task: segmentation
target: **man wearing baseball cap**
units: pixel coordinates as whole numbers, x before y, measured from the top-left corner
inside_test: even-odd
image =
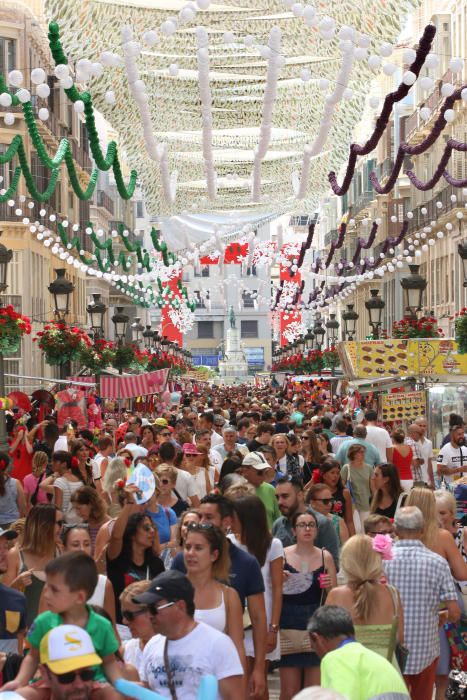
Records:
[[[236,700],[244,696],[245,690],[243,677],[244,671],[234,644],[229,637],[216,629],[202,622],[198,623],[194,620],[194,589],[188,578],[179,571],[170,570],[160,574],[153,579],[147,591],[132,598],[134,603],[148,606],[155,635],[145,646],[139,670],[140,678],[149,688],[165,697],[181,700],[191,700],[196,697],[201,679],[204,675],[214,675],[218,681],[218,700]]]
[[[24,594],[10,587],[0,583],[0,651],[7,653],[16,653],[23,650],[17,646],[19,640],[22,647],[22,639],[26,626],[26,599]],[[8,568],[8,560],[9,542],[17,537],[17,533],[13,530],[5,530],[0,527],[0,575],[5,574]]]
[[[93,691],[100,691],[104,690],[104,685],[94,680],[95,672],[95,667],[101,665],[102,661],[95,651],[91,637],[83,628],[73,625],[59,625],[46,634],[40,642],[40,652],[41,674],[50,686],[50,700],[87,700],[92,697]],[[109,700],[120,697],[116,691],[106,684],[105,689],[105,699]]]
[[[250,452],[247,456],[243,458],[241,467],[238,471],[247,479],[247,481],[255,487],[256,494],[264,504],[266,511],[269,529],[272,529],[272,524],[277,518],[281,516],[278,506],[274,487],[265,481],[267,471],[271,470],[271,466],[260,452]]]

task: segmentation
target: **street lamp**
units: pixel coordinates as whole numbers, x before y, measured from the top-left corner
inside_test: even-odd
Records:
[[[336,319],[336,314],[330,314],[329,319],[325,325],[327,330],[328,336],[328,343],[330,346],[334,346],[338,339],[339,322]]]
[[[315,337],[310,327],[305,337],[305,341],[307,352],[311,351],[313,349]]]
[[[70,295],[74,290],[74,286],[72,282],[65,278],[66,268],[60,268],[55,270],[57,277],[49,286],[48,291],[53,295],[55,304],[54,313],[60,321],[69,313],[69,307]]]
[[[467,288],[467,241],[458,244],[458,253],[461,257],[463,268],[463,286]]]
[[[298,351],[302,354],[304,353],[306,346],[305,336],[301,336],[297,341],[297,345]]]
[[[139,317],[135,317],[134,321],[131,326],[132,338],[133,342],[137,343],[137,345],[140,341],[142,332],[144,331],[144,327],[141,323],[141,318]]]
[[[5,292],[7,288],[6,280],[7,276],[7,271],[8,263],[12,260],[13,251],[8,249],[2,244],[0,244],[0,292]],[[9,449],[7,435],[5,410],[0,410],[0,450],[8,455]],[[6,397],[5,386],[5,373],[3,353],[0,353],[0,397]]]
[[[12,260],[13,252],[11,249],[7,249],[4,245],[0,243],[0,293],[4,293],[7,288],[7,271],[9,262]],[[0,230],[0,235],[2,233]],[[1,395],[4,396],[4,394]]]
[[[347,310],[342,314],[342,318],[344,322],[344,334],[350,342],[352,341],[356,333],[356,325],[359,317],[358,313],[354,311],[354,304],[347,304]]]
[[[373,339],[377,340],[379,337],[379,330],[382,324],[382,314],[385,307],[385,302],[382,298],[378,296],[379,290],[377,289],[370,289],[371,298],[364,302],[369,315],[369,325],[371,326]]]
[[[316,349],[321,350],[321,349],[326,331],[322,324],[321,318],[317,318],[313,327],[313,332],[316,340],[315,341]]]
[[[423,293],[427,285],[427,280],[422,277],[418,272],[420,265],[409,265],[410,275],[401,279],[400,283],[402,287],[404,295],[404,302],[405,316],[409,318],[416,319],[417,313],[422,307]]]
[[[129,316],[124,313],[123,307],[116,307],[116,313],[112,317],[111,321],[113,322],[115,330],[115,336],[119,344],[123,343],[126,337],[127,328],[129,320]]]
[[[152,341],[154,334],[151,328],[151,325],[146,325],[146,329],[142,334],[144,342],[145,348],[149,349],[151,347]]]
[[[104,316],[107,310],[107,306],[101,299],[101,294],[97,293],[92,294],[93,301],[87,305],[87,309],[90,319],[90,324],[94,339],[101,338],[104,336]]]

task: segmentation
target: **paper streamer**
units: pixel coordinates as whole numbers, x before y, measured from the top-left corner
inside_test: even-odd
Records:
[[[208,33],[204,27],[197,27],[196,30],[197,46],[198,46],[197,56],[199,76],[199,91],[201,103],[202,125],[202,147],[207,185],[208,196],[210,200],[215,200],[217,189],[217,177],[214,166],[214,158],[212,144],[212,99],[209,76],[209,46]]]

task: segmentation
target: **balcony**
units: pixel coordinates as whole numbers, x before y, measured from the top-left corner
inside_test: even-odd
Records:
[[[382,163],[377,164],[376,170],[377,176],[380,182],[385,180],[390,174],[394,166],[394,162],[391,158],[386,158]]]
[[[78,144],[76,140],[70,137],[70,143],[73,156],[74,159],[82,169],[88,173],[90,173],[92,169],[93,165],[91,158],[88,152],[82,146]]]
[[[326,248],[332,244],[333,242],[337,241],[339,233],[337,229],[333,229],[326,233],[324,239],[324,244],[325,248]]]
[[[414,215],[409,224],[408,233],[411,233],[424,226],[429,225],[430,221],[435,220],[444,214],[463,206],[458,201],[452,202],[450,198],[453,194],[459,196],[459,189],[448,185],[435,194],[432,199],[421,204],[412,210]],[[425,215],[421,213],[421,208],[426,208],[427,212]],[[436,207],[436,202],[441,202],[442,206],[441,208]]]
[[[419,104],[417,108],[407,119],[405,127],[405,138],[406,142],[420,142],[428,132],[430,130],[429,123],[432,118],[437,116],[438,108],[445,98],[441,94],[441,88],[443,83],[448,82],[456,84],[456,80],[452,72],[448,70],[439,81],[436,82],[434,90],[424,101]],[[422,107],[428,107],[431,111],[432,116],[428,120],[423,121],[420,116],[419,111]]]
[[[106,209],[112,216],[114,213],[114,202],[107,193],[101,190],[97,190],[97,206]]]
[[[289,224],[290,226],[299,227],[303,227],[308,226],[309,220],[309,219],[308,215],[301,215],[299,216],[294,216],[290,218]]]

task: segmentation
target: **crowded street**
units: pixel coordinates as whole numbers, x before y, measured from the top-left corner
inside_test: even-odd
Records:
[[[305,0],[2,0],[0,26],[0,700],[467,700],[467,159],[467,0]]]

